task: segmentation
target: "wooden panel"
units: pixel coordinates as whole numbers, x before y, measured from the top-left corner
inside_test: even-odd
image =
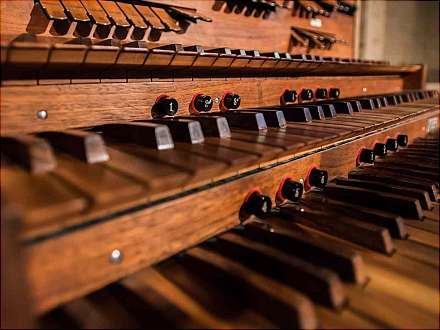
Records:
[[[371,146],[375,141],[404,132],[409,135],[410,140],[426,134],[426,119],[438,116],[436,110],[380,132],[366,136],[345,144],[295,160],[286,161],[275,166],[260,170],[252,175],[244,176],[239,180],[235,180],[162,204],[134,212],[90,226],[57,234],[49,240],[41,240],[27,246],[26,253],[29,261],[28,270],[36,311],[42,312],[70,299],[80,296],[124,276],[176,253],[187,247],[202,241],[239,223],[238,211],[247,192],[258,185],[269,196],[274,196],[279,183],[284,176],[288,175],[297,180],[304,178],[310,165],[315,164],[329,171],[330,178],[345,174],[354,167],[357,150],[364,146]],[[118,248],[123,254],[123,260],[119,263],[110,263],[109,258],[112,250]],[[219,196],[223,196],[220,203]]]
[[[241,108],[249,108],[259,106],[271,106],[278,105],[280,96],[287,87],[298,91],[305,87],[315,89],[319,87],[328,88],[336,86],[340,88],[342,97],[396,92],[402,90],[402,80],[397,76],[365,76],[361,77],[323,77],[279,78],[258,78],[219,80],[170,81],[98,84],[49,85],[29,86],[1,86],[1,135],[33,131],[56,130],[115,122],[123,120],[137,120],[151,118],[151,108],[159,95],[166,94],[177,99],[179,106],[178,115],[185,115],[189,114],[188,108],[194,94],[203,92],[213,98],[217,97],[221,98],[226,90],[231,90],[241,95]],[[37,119],[36,112],[45,109],[48,113],[47,119],[42,120]],[[212,111],[219,111],[218,105],[214,104]]]
[[[212,22],[198,21],[198,24],[191,24],[184,34],[177,34],[173,32],[162,33],[159,41],[164,43],[209,44],[209,46],[226,46],[234,48],[257,49],[263,51],[288,51],[290,40],[290,27],[293,26],[310,28],[310,19],[296,17],[292,16],[291,10],[279,9],[267,19],[253,17],[242,14],[228,13],[213,10],[215,0],[170,0],[163,2],[175,5],[194,8],[203,15],[212,18]],[[331,51],[313,49],[312,53],[320,55],[343,57],[352,57],[354,48],[353,35],[354,17],[348,16],[335,11],[330,18],[320,16],[323,25],[319,30],[336,34],[337,38],[348,42],[336,44]],[[21,34],[25,33],[33,6],[33,0],[1,2],[1,31],[5,36],[4,41],[9,41]],[[292,53],[305,53],[305,48],[293,48]],[[152,38],[157,37],[153,33]]]

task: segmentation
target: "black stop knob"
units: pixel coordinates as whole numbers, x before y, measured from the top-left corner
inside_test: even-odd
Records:
[[[300,97],[301,95],[301,100],[303,100],[308,101],[313,99],[313,91],[310,89],[303,89],[301,92]]]
[[[408,145],[408,135],[403,134],[399,134],[397,137],[397,142],[399,146],[404,147]]]
[[[376,143],[374,146],[374,152],[375,156],[382,157],[386,156],[387,154],[387,148],[385,144],[383,143]]]
[[[386,141],[386,146],[387,150],[393,151],[397,151],[398,147],[398,143],[396,139],[392,138],[388,138]]]
[[[322,170],[317,168],[313,168],[310,173],[309,176],[309,182],[310,186],[320,188],[324,188],[327,183],[328,179],[328,173],[326,170]]]
[[[284,102],[288,103],[293,102],[295,102],[297,98],[297,92],[294,90],[288,90],[286,89],[283,94],[282,97],[284,101]]]
[[[211,97],[209,95],[205,95],[201,94],[195,97],[193,103],[194,109],[198,112],[209,112],[211,109],[213,105],[213,101]]]
[[[177,113],[178,109],[178,103],[176,99],[166,96],[159,98],[153,106],[152,111],[152,115],[154,118],[168,116],[173,116]]]
[[[339,98],[340,94],[340,89],[338,88],[330,88],[329,93],[329,97],[332,98]]]
[[[238,109],[240,105],[241,101],[241,99],[239,95],[238,94],[228,93],[226,95],[225,93],[223,100],[223,104],[226,109]]]
[[[295,202],[299,201],[301,199],[303,192],[303,185],[299,182],[290,179],[286,179],[283,184],[281,188],[281,193],[282,197],[290,201]]]
[[[247,213],[260,217],[264,217],[266,215],[270,213],[272,204],[270,197],[262,194],[258,192],[254,192],[249,196],[247,200],[244,204],[243,206]]]
[[[375,155],[373,150],[365,148],[363,148],[360,153],[359,156],[359,161],[362,163],[373,164],[375,160]]]
[[[325,99],[329,96],[328,95],[327,89],[323,88],[318,88],[315,93],[315,97],[318,99]]]

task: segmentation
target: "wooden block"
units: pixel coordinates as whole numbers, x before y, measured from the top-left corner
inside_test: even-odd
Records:
[[[48,172],[54,169],[57,165],[56,160],[51,147],[46,140],[30,135],[21,135],[23,136],[11,137],[2,137],[1,140],[2,152],[9,158],[17,163],[29,171],[35,174],[39,174]]]
[[[113,36],[121,40],[125,39],[127,36],[130,28],[130,24],[127,20],[124,14],[118,6],[115,1],[107,1],[99,0],[100,5],[101,5],[107,14],[110,19],[116,26]]]
[[[139,13],[132,4],[128,3],[120,2],[118,2],[118,5],[122,11],[123,11],[127,18],[127,19],[134,27],[132,34],[131,33],[131,38],[135,40],[141,40],[144,38],[146,30],[148,29],[148,26],[141,15]]]
[[[83,37],[87,37],[89,36],[93,26],[93,24],[87,14],[87,10],[83,6],[81,2],[77,0],[60,0],[66,10],[68,15],[72,21],[76,22],[75,33]]]

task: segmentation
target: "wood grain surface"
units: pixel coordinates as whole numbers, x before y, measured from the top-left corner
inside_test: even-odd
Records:
[[[28,260],[28,274],[32,290],[35,307],[38,312],[46,311],[61,303],[101,287],[124,276],[176,253],[238,224],[238,211],[246,194],[250,189],[258,187],[266,194],[274,196],[281,179],[287,175],[296,180],[304,178],[309,167],[314,164],[329,171],[330,178],[346,174],[350,169],[354,168],[357,151],[362,147],[370,147],[376,141],[401,133],[409,134],[410,140],[425,135],[427,119],[438,116],[435,111],[404,121],[395,126],[313,154],[296,159],[288,159],[241,178],[158,205],[126,214],[121,214],[115,219],[109,218],[91,226],[81,227],[61,233],[45,240],[36,242],[27,246],[26,253]],[[109,258],[112,250],[118,248],[124,255],[121,263],[110,263]]]

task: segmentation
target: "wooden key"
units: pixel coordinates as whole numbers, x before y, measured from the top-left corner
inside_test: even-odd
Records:
[[[127,20],[124,14],[118,6],[115,1],[107,1],[99,0],[99,2],[107,14],[110,19],[116,27],[114,34],[115,37],[121,40],[126,38],[128,34],[130,28],[130,24]]]
[[[294,230],[286,231],[273,229],[256,222],[251,222],[245,226],[244,230],[240,229],[235,230],[236,233],[245,237],[259,242],[280,250],[285,253],[300,257],[311,263],[318,265],[322,267],[331,269],[339,275],[343,280],[360,284],[366,283],[367,277],[362,258],[355,252],[341,245],[335,245],[323,240],[319,240],[310,236],[305,235]]]
[[[367,167],[369,168],[355,170],[348,173],[348,177],[351,179],[355,179],[372,181],[377,182],[410,188],[419,189],[428,192],[430,197],[431,201],[436,201],[438,191],[434,183],[416,179],[409,177],[398,177],[394,176],[391,172],[387,171],[381,171],[380,169],[372,167]]]
[[[46,140],[30,135],[22,135],[24,136],[10,137],[1,137],[1,151],[9,158],[34,174],[46,173],[54,169],[57,164],[52,148]]]
[[[222,145],[204,144],[197,144],[199,145],[192,144],[176,143],[176,149],[182,150],[200,155],[213,160],[226,163],[230,166],[246,165],[256,163],[254,162],[259,158],[254,155],[231,149],[220,146]]]
[[[305,296],[294,290],[237,262],[216,253],[200,248],[194,248],[187,252],[186,263],[197,270],[197,274],[199,274],[205,278],[209,278],[223,288],[236,288],[234,296],[243,296],[250,307],[280,327],[293,326],[301,328],[316,327],[317,321],[315,318],[313,306]]]
[[[183,30],[182,29],[179,25],[179,23],[175,20],[168,14],[164,8],[158,7],[150,7],[151,11],[159,18],[163,25],[164,25],[170,30],[175,32],[179,32]]]
[[[17,167],[4,165],[2,163],[1,170],[2,194],[9,196],[14,202],[22,208],[23,214],[24,228],[27,233],[34,230],[38,230],[41,225],[44,224],[78,214],[86,208],[87,204],[86,199],[77,192],[53,175],[48,173],[37,175],[30,175]]]
[[[77,130],[67,130],[59,132],[49,132],[39,133],[39,136],[48,139],[55,148],[72,156],[90,164],[107,161],[109,158],[104,142],[101,136],[95,133]]]
[[[127,141],[131,141],[144,146],[161,150],[174,149],[174,143],[169,128],[165,125],[155,123],[139,122],[130,122],[132,123],[102,125],[94,128],[95,131],[102,132],[103,135],[118,140]]]
[[[282,111],[269,109],[246,109],[246,112],[254,112],[263,114],[265,120],[268,127],[285,128],[286,126],[286,120]]]
[[[68,156],[59,155],[59,165],[54,173],[65,181],[66,181],[86,196],[93,202],[94,206],[98,208],[104,205],[113,205],[144,196],[145,192],[144,188],[138,183],[108,168],[103,164],[86,164]]]
[[[306,104],[308,105],[303,107],[299,106],[284,106],[287,108],[291,108],[300,109],[306,107],[309,111],[311,115],[312,119],[318,120],[322,120],[325,119],[325,115],[323,109],[321,105],[312,105]]]
[[[87,11],[89,16],[92,18],[94,23],[96,24],[95,35],[101,39],[105,39],[109,36],[111,29],[112,25],[106,13],[97,0],[81,0],[82,4]]]
[[[171,119],[154,119],[149,122],[165,125],[169,128],[174,140],[177,141],[189,143],[194,144],[202,143],[204,141],[204,137],[202,129],[200,124],[198,121],[182,119]]]
[[[339,177],[332,180],[332,183],[335,183],[339,185],[350,186],[375,190],[383,192],[389,192],[395,194],[418,199],[423,209],[429,210],[433,207],[428,194],[426,191],[413,188],[406,188],[400,187],[378,182],[368,181],[353,179],[347,179]]]
[[[231,136],[231,132],[226,118],[219,116],[214,116],[210,117],[206,116],[180,116],[174,118],[198,121],[201,125],[204,136],[217,137],[221,139],[225,138],[229,138]]]
[[[119,327],[140,328],[142,327],[138,320],[127,310],[125,305],[119,300],[110,288],[106,288],[92,293],[86,296],[69,302],[50,312],[42,318],[42,327],[54,328],[66,328],[74,326],[76,328],[104,328]],[[159,319],[159,315],[155,314],[155,320]],[[145,303],[142,307],[147,307]]]
[[[330,183],[326,186],[325,191],[326,196],[351,203],[356,203],[356,204],[391,212],[399,214],[405,217],[419,219],[423,219],[423,212],[419,200],[411,197],[406,197],[386,192],[379,192],[374,190],[362,188],[338,185]]]
[[[279,109],[282,111],[285,117],[286,121],[291,122],[308,122],[312,121],[312,117],[310,113],[309,108],[305,107],[300,107],[296,108],[290,107],[280,107]]]
[[[437,184],[438,184],[438,173],[433,172],[428,170],[424,170],[420,169],[421,170],[404,167],[400,165],[395,165],[384,163],[379,162],[375,163],[374,167],[378,169],[383,169],[394,172],[395,173],[399,173],[399,175],[407,175],[411,177],[418,178],[422,178],[433,181]]]
[[[300,135],[302,132],[306,133],[302,136],[309,136],[326,139],[331,139],[342,136],[347,134],[347,130],[342,130],[339,128],[331,127],[325,123],[295,123],[289,122],[287,125],[287,131]]]
[[[191,10],[188,8],[170,6],[168,9],[173,13],[193,21],[200,20],[207,22],[212,22],[212,19],[206,16],[196,12],[196,10]]]
[[[231,138],[219,139],[213,138],[207,137],[209,138],[205,138],[205,144],[221,145],[221,146],[255,155],[259,158],[259,161],[263,161],[273,159],[279,154],[281,150],[280,148],[272,147],[262,144],[255,143],[237,140]]]
[[[144,269],[130,276],[122,281],[120,285],[111,287],[111,292],[117,296],[123,303],[136,319],[141,319],[145,327],[150,327],[155,323],[155,327],[178,328],[184,327],[219,328],[230,327],[232,324],[213,313],[203,304],[197,300],[197,296],[192,295],[171,280],[167,278],[168,273],[162,269],[166,267],[159,267],[165,274],[153,268]],[[183,269],[174,264],[174,277],[182,277]],[[193,278],[187,278],[186,287],[196,280]],[[149,313],[145,314],[144,309],[148,309]],[[168,262],[168,268],[173,267],[169,264],[173,262]],[[143,308],[136,307],[141,305]]]
[[[57,0],[39,0],[39,2],[41,6],[44,10],[47,15],[48,15],[49,19],[56,20],[60,20],[67,21],[67,17],[64,11],[64,9],[60,2]]]
[[[125,15],[130,24],[134,26],[134,29],[131,35],[132,39],[139,40],[143,39],[145,35],[145,33],[148,28],[148,24],[146,24],[143,18],[135,8],[132,4],[128,3],[120,2],[118,2],[118,5]]]
[[[85,8],[83,7],[81,2],[77,0],[60,0],[66,10],[67,14],[69,15],[70,19],[76,22],[77,24],[75,29],[75,33],[83,37],[89,37],[93,25],[89,17]]]
[[[294,138],[281,134],[277,135],[272,133],[264,134],[260,134],[257,132],[249,131],[243,132],[245,131],[236,130],[232,129],[232,134],[231,138],[235,140],[239,140],[248,142],[261,144],[273,147],[279,148],[285,151],[292,150],[304,145],[303,143],[299,142],[293,140]]]
[[[222,116],[226,118],[230,127],[233,128],[238,128],[246,130],[254,130],[258,131],[267,129],[267,124],[265,120],[264,115],[260,113],[249,112],[243,111],[232,110],[224,112],[214,112],[206,115]]]
[[[167,28],[162,22],[157,15],[153,12],[149,6],[145,5],[140,5],[136,4],[135,6],[138,11],[143,17],[146,22],[152,29],[157,30],[164,30]]]
[[[359,221],[350,217],[342,216],[339,214],[321,210],[318,208],[312,208],[304,206],[300,207],[286,206],[280,208],[280,217],[270,217],[267,221],[271,224],[281,225],[288,228],[293,223],[298,223],[357,244],[376,251],[387,254],[391,254],[395,251],[388,229],[375,225]]]
[[[365,207],[359,207],[357,204],[349,203],[324,197],[321,193],[311,192],[301,201],[310,207],[317,207],[324,211],[327,209],[332,212],[336,213],[340,213],[350,217],[382,227],[387,228],[392,238],[406,239],[408,235],[403,218],[397,214]]]
[[[205,244],[207,248],[244,265],[275,280],[301,291],[319,303],[338,309],[346,302],[342,284],[336,274],[328,269],[319,267],[294,256],[283,252],[263,243],[250,240],[232,233],[227,233],[222,235],[214,242]]]
[[[124,143],[116,145],[120,150],[140,157],[144,157],[152,161],[159,163],[165,163],[184,171],[190,173],[192,180],[200,180],[211,179],[213,176],[218,175],[227,169],[228,165],[222,162],[217,162],[205,157],[192,153],[181,150],[163,150],[159,151],[137,145]]]
[[[149,195],[153,195],[167,189],[173,189],[181,187],[189,181],[190,177],[189,173],[176,167],[161,163],[156,162],[149,159],[135,156],[122,151],[116,146],[111,145],[107,147],[110,159],[105,165],[137,180],[142,182],[152,190]]]

